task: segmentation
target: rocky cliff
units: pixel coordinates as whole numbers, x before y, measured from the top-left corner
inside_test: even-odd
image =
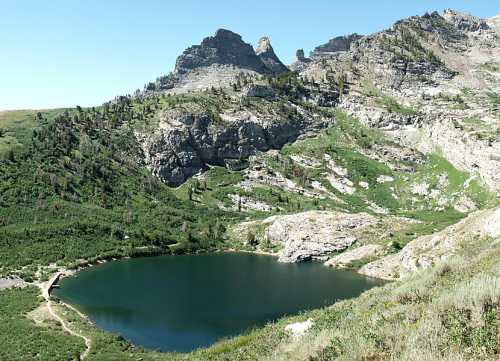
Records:
[[[311,57],[330,55],[338,52],[342,52],[350,50],[351,44],[358,40],[362,38],[362,35],[357,34],[353,34],[336,37],[330,40],[325,44],[319,46],[314,49],[311,53]]]
[[[499,169],[498,156],[500,150],[499,137],[485,129],[498,129],[497,102],[498,90],[498,61],[500,57],[499,28],[494,19],[487,20],[449,10],[441,15],[435,12],[413,17],[396,22],[390,29],[356,39],[349,51],[326,57],[320,55],[302,70],[300,74],[319,80],[329,78],[343,85],[344,95],[341,107],[370,126],[382,129],[407,147],[415,147],[427,153],[440,148],[445,156],[460,169],[479,174],[493,189],[498,189],[500,185],[496,175]],[[476,120],[475,130],[465,123]]]
[[[302,135],[326,127],[330,120],[311,117],[306,114],[294,113],[289,115],[248,109],[244,110],[239,107],[229,109],[216,117],[195,106],[188,110],[187,108],[168,110],[160,113],[158,128],[152,132],[138,133],[138,138],[143,150],[145,161],[155,175],[168,184],[176,186],[182,184],[185,180],[194,175],[206,170],[213,165],[224,166],[230,169],[241,169],[247,167],[247,159],[258,152],[267,151],[271,149],[279,149],[287,143],[294,141]]]
[[[241,73],[254,74],[264,74],[269,75],[282,73],[289,70],[279,59],[272,48],[269,38],[265,37],[261,38],[255,51],[251,45],[243,41],[240,35],[225,29],[218,29],[214,35],[203,39],[200,45],[194,45],[188,48],[177,58],[174,71],[167,75],[160,77],[155,81],[146,85],[145,90],[150,92],[155,91],[164,91],[177,92],[185,90],[199,90],[214,87],[223,87],[230,86]]]
[[[258,56],[251,45],[243,41],[241,36],[231,31],[223,29],[218,29],[214,36],[203,39],[200,45],[195,45],[186,49],[183,54],[177,58],[174,74],[182,74],[197,68],[209,66],[214,64],[225,65],[232,65],[240,68],[252,70],[259,73],[268,73],[269,69],[265,65]]]
[[[271,72],[275,74],[280,74],[289,71],[287,67],[282,63],[275,53],[270,41],[270,39],[266,37],[262,37],[259,41],[259,44],[256,50],[256,54],[262,61]]]

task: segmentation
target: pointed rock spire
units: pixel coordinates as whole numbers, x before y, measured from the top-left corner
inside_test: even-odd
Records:
[[[270,41],[269,37],[262,37],[259,41],[258,46],[255,52],[256,54],[262,61],[271,72],[277,74],[283,73],[289,71],[289,70],[280,60],[275,53]]]

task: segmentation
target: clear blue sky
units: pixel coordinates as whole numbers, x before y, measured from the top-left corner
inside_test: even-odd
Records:
[[[219,28],[228,28],[241,34],[244,40],[253,44],[263,35],[269,36],[276,51],[285,63],[292,62],[297,48],[304,48],[306,52],[335,36],[355,32],[366,34],[388,27],[397,19],[430,11],[451,8],[468,12],[483,17],[491,17],[500,12],[499,0],[420,0],[416,1],[390,0],[287,0],[248,0],[244,1],[226,0],[184,0],[180,1],[140,0],[0,0],[2,14],[0,24],[0,42],[2,49],[0,60],[0,109],[42,108],[97,105],[118,95],[132,92],[149,81],[172,70],[177,56],[188,46],[199,42]]]

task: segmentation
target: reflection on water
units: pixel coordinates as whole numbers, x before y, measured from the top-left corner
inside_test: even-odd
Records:
[[[224,337],[236,335],[254,326],[258,326],[287,314],[294,314],[302,310],[316,308],[331,304],[337,300],[358,296],[362,291],[382,283],[351,272],[331,270],[318,263],[281,264],[271,257],[258,255],[232,253],[189,256],[167,256],[117,261],[84,270],[74,277],[62,280],[60,289],[55,290],[55,295],[74,305],[89,316],[96,324],[106,330],[118,333],[135,344],[164,351],[188,351],[209,345]]]

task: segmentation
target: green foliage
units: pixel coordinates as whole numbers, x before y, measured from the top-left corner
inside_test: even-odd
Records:
[[[495,106],[500,106],[500,94],[498,94],[494,92],[488,92],[487,95],[487,97],[490,103]]]
[[[81,258],[104,258],[134,254],[137,248],[149,247],[161,252],[170,252],[170,245],[180,242],[189,242],[197,238],[196,247],[210,248],[222,240],[208,239],[206,230],[214,217],[230,223],[234,216],[215,209],[210,209],[177,197],[174,192],[138,164],[135,158],[140,152],[133,133],[134,124],[153,114],[156,104],[162,100],[132,101],[128,98],[121,98],[115,102],[97,108],[66,111],[52,118],[46,118],[41,113],[40,126],[33,128],[30,139],[24,139],[24,144],[14,155],[0,162],[0,273],[7,273],[25,265],[45,265],[58,261],[68,265]],[[181,226],[185,223],[189,224],[190,233],[181,232]]]
[[[31,287],[23,289],[16,289],[0,291],[0,345],[0,359],[5,361],[40,360],[50,361],[55,360],[76,360],[78,355],[85,349],[85,345],[81,339],[64,334],[57,325],[35,326],[33,322],[24,316],[39,305],[37,298],[40,291],[36,288]]]
[[[384,34],[379,38],[379,44],[381,48],[391,52],[394,54],[395,59],[402,59],[407,61],[428,62],[436,64],[441,64],[440,59],[436,56],[432,50],[427,48],[422,45],[421,38],[425,40],[425,33],[421,31],[418,31],[414,28],[409,28],[403,25],[399,25],[394,35],[395,36],[388,36]]]
[[[487,71],[495,73],[498,72],[500,72],[500,63],[496,62],[488,62],[480,65],[480,68]]]

